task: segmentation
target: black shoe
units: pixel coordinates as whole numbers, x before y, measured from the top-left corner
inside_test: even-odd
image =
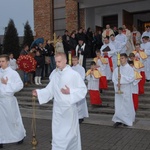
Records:
[[[23,138],[22,140],[17,142],[17,144],[21,144],[25,141],[24,140]]]
[[[146,80],[146,82],[150,82],[150,80]]]
[[[3,144],[0,144],[0,148],[3,148]]]
[[[117,122],[112,126],[115,128],[116,128],[121,125],[123,124],[119,122]]]
[[[104,90],[100,89],[100,93],[103,93],[103,91]]]
[[[79,119],[79,124],[81,124],[84,120],[85,119]]]

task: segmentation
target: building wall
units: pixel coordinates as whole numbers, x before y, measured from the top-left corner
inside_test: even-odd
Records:
[[[35,38],[42,37],[44,37],[45,41],[47,39],[53,39],[53,34],[55,31],[56,35],[62,35],[64,34],[64,30],[66,29],[71,32],[73,30],[79,29],[78,28],[79,24],[78,15],[78,4],[76,1],[72,0],[34,0],[34,24]],[[84,12],[82,9],[81,14],[81,19],[82,17],[81,25],[85,26],[84,16]]]
[[[52,4],[52,0],[34,0],[34,24],[35,38],[43,37],[45,40],[50,39],[52,39],[53,35],[53,13]]]
[[[66,0],[66,29],[71,32],[73,30],[79,29],[78,28],[78,3],[76,1],[72,0]]]

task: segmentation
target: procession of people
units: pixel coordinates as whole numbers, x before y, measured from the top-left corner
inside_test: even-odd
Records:
[[[10,143],[22,143],[26,135],[18,105],[16,98],[14,94],[19,91],[25,86],[29,86],[31,84],[35,84],[38,88],[32,91],[33,96],[37,97],[39,104],[43,104],[53,100],[52,134],[52,150],[82,150],[79,126],[84,120],[84,118],[89,117],[86,97],[88,89],[90,97],[90,104],[93,108],[103,107],[103,100],[100,94],[105,90],[109,90],[109,83],[113,82],[115,99],[114,100],[115,112],[112,118],[114,128],[121,126],[133,126],[135,121],[136,112],[138,109],[138,94],[144,94],[144,86],[145,82],[150,82],[150,26],[146,26],[146,31],[140,34],[134,25],[133,32],[132,32],[124,25],[115,30],[115,34],[110,25],[106,25],[106,29],[95,34],[89,27],[86,33],[85,29],[81,28],[77,31],[71,31],[71,35],[66,29],[63,36],[58,36],[55,42],[48,39],[44,45],[43,39],[40,39],[38,43],[30,45],[24,45],[19,57],[16,61],[11,53],[8,55],[4,54],[0,56],[0,119],[3,123],[0,124],[0,148],[3,148],[3,144]],[[49,83],[45,88],[39,89],[42,81],[45,77],[49,77]],[[90,68],[86,68],[86,58],[91,58],[93,59],[90,64]],[[23,70],[23,82],[21,79],[16,70]],[[85,81],[87,81],[87,85],[86,87]]]

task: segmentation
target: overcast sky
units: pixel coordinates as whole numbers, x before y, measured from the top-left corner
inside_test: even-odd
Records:
[[[19,35],[23,35],[24,29],[24,23],[25,25],[26,21],[29,21],[29,23],[33,31],[34,26],[33,11],[33,0],[0,0],[0,35],[3,35],[4,33],[4,28],[7,26],[10,19],[14,19],[13,20],[15,24],[15,28],[16,26]]]

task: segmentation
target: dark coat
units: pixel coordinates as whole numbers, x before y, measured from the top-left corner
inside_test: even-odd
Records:
[[[42,67],[44,66],[45,62],[43,58],[43,56],[35,56],[34,59],[35,59],[37,63],[37,67],[43,68]]]

